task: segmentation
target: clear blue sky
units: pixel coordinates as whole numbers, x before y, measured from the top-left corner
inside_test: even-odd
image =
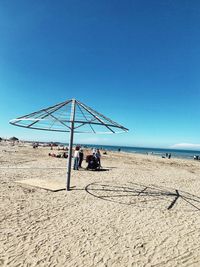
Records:
[[[0,1],[0,132],[0,136],[9,137],[14,135],[24,139],[34,139],[67,141],[69,134],[50,133],[20,128],[8,124],[8,120],[74,97],[130,129],[128,134],[92,136],[80,135],[76,137],[75,142],[156,147],[169,147],[176,144],[200,144],[200,73],[200,0],[194,0],[122,0],[103,0],[99,1],[87,0],[65,0],[55,1],[20,0],[16,1]]]

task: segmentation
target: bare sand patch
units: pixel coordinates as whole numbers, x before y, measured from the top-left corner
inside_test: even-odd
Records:
[[[19,180],[37,179],[41,182],[52,178],[65,179],[66,175],[66,160],[48,157],[49,149],[43,148],[34,151],[30,146],[18,147],[10,147],[0,146],[0,244],[0,266],[114,266],[191,266],[198,267],[200,263],[200,163],[196,161],[173,159],[167,160],[155,156],[108,152],[108,154],[102,156],[102,166],[108,170],[104,172],[82,171],[72,171],[71,184],[72,188],[70,192],[62,191],[52,192],[36,187],[15,183]],[[83,167],[87,167],[85,161]]]

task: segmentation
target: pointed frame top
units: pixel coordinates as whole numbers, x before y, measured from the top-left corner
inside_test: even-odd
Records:
[[[70,132],[72,119],[71,112],[71,108],[74,104],[75,112],[75,116],[73,116],[74,129],[74,133],[98,133],[96,134],[105,133],[111,133],[128,132],[128,129],[121,125],[108,118],[102,114],[93,109],[79,101],[74,98],[57,104],[23,116],[17,118],[9,121],[9,123],[13,125],[30,129],[44,130],[49,131],[66,132]]]

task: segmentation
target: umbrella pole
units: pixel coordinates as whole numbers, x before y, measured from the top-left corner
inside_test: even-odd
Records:
[[[71,171],[72,155],[73,142],[74,130],[74,125],[75,109],[75,101],[73,98],[72,102],[71,111],[71,122],[70,129],[71,127],[70,133],[69,150],[68,156],[67,173],[67,191],[70,191],[70,183]]]

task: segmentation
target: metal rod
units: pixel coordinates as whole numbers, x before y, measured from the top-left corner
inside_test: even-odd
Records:
[[[75,111],[75,103],[76,103],[75,99],[72,99],[71,108],[71,115],[70,124],[71,128],[70,133],[69,150],[68,156],[67,169],[67,191],[70,191],[70,183],[71,171],[72,155],[73,142],[74,128]]]
[[[66,105],[66,102],[62,103],[60,105],[49,112],[46,111],[49,109],[43,110],[47,113],[45,114],[40,118],[42,119],[46,118],[48,116],[52,113],[58,110],[62,107]],[[33,125],[39,121],[40,120],[36,121],[27,126],[29,128]]]
[[[55,120],[59,122],[65,126],[70,129],[70,127],[64,123],[63,124],[62,120],[60,120],[54,116],[50,113],[46,111],[44,111],[50,115],[48,116],[50,116],[55,119]]]
[[[63,104],[67,105],[70,100],[63,102],[47,108],[43,109],[40,110],[23,116],[17,118],[18,121],[22,121],[19,119],[23,119],[22,120],[26,117],[28,116],[32,116],[39,113],[44,111],[47,110],[55,108],[58,106],[62,106],[62,104]],[[9,122],[12,124],[14,123]]]
[[[77,105],[83,116],[85,117],[86,121],[88,121],[89,122],[82,110],[79,105]],[[91,125],[90,123],[89,125],[90,127],[94,133],[96,133],[92,126]],[[83,124],[77,127],[75,128],[81,127],[83,125],[85,124]],[[96,118],[95,117],[95,119],[96,119]],[[94,119],[93,118],[93,120],[94,120]],[[92,121],[92,120],[91,119],[91,121]]]
[[[95,110],[94,110],[86,105],[82,103],[79,101],[77,101],[78,104],[85,107],[93,113],[95,113],[101,117],[102,117],[108,121],[112,124],[116,125],[115,126],[120,128],[126,131],[128,131],[128,129],[119,124],[108,118],[102,114],[98,112]]]
[[[80,102],[77,103],[81,106],[88,112],[93,116],[99,121],[113,133],[115,133],[110,127],[105,124],[105,122],[93,113],[84,105]]]

